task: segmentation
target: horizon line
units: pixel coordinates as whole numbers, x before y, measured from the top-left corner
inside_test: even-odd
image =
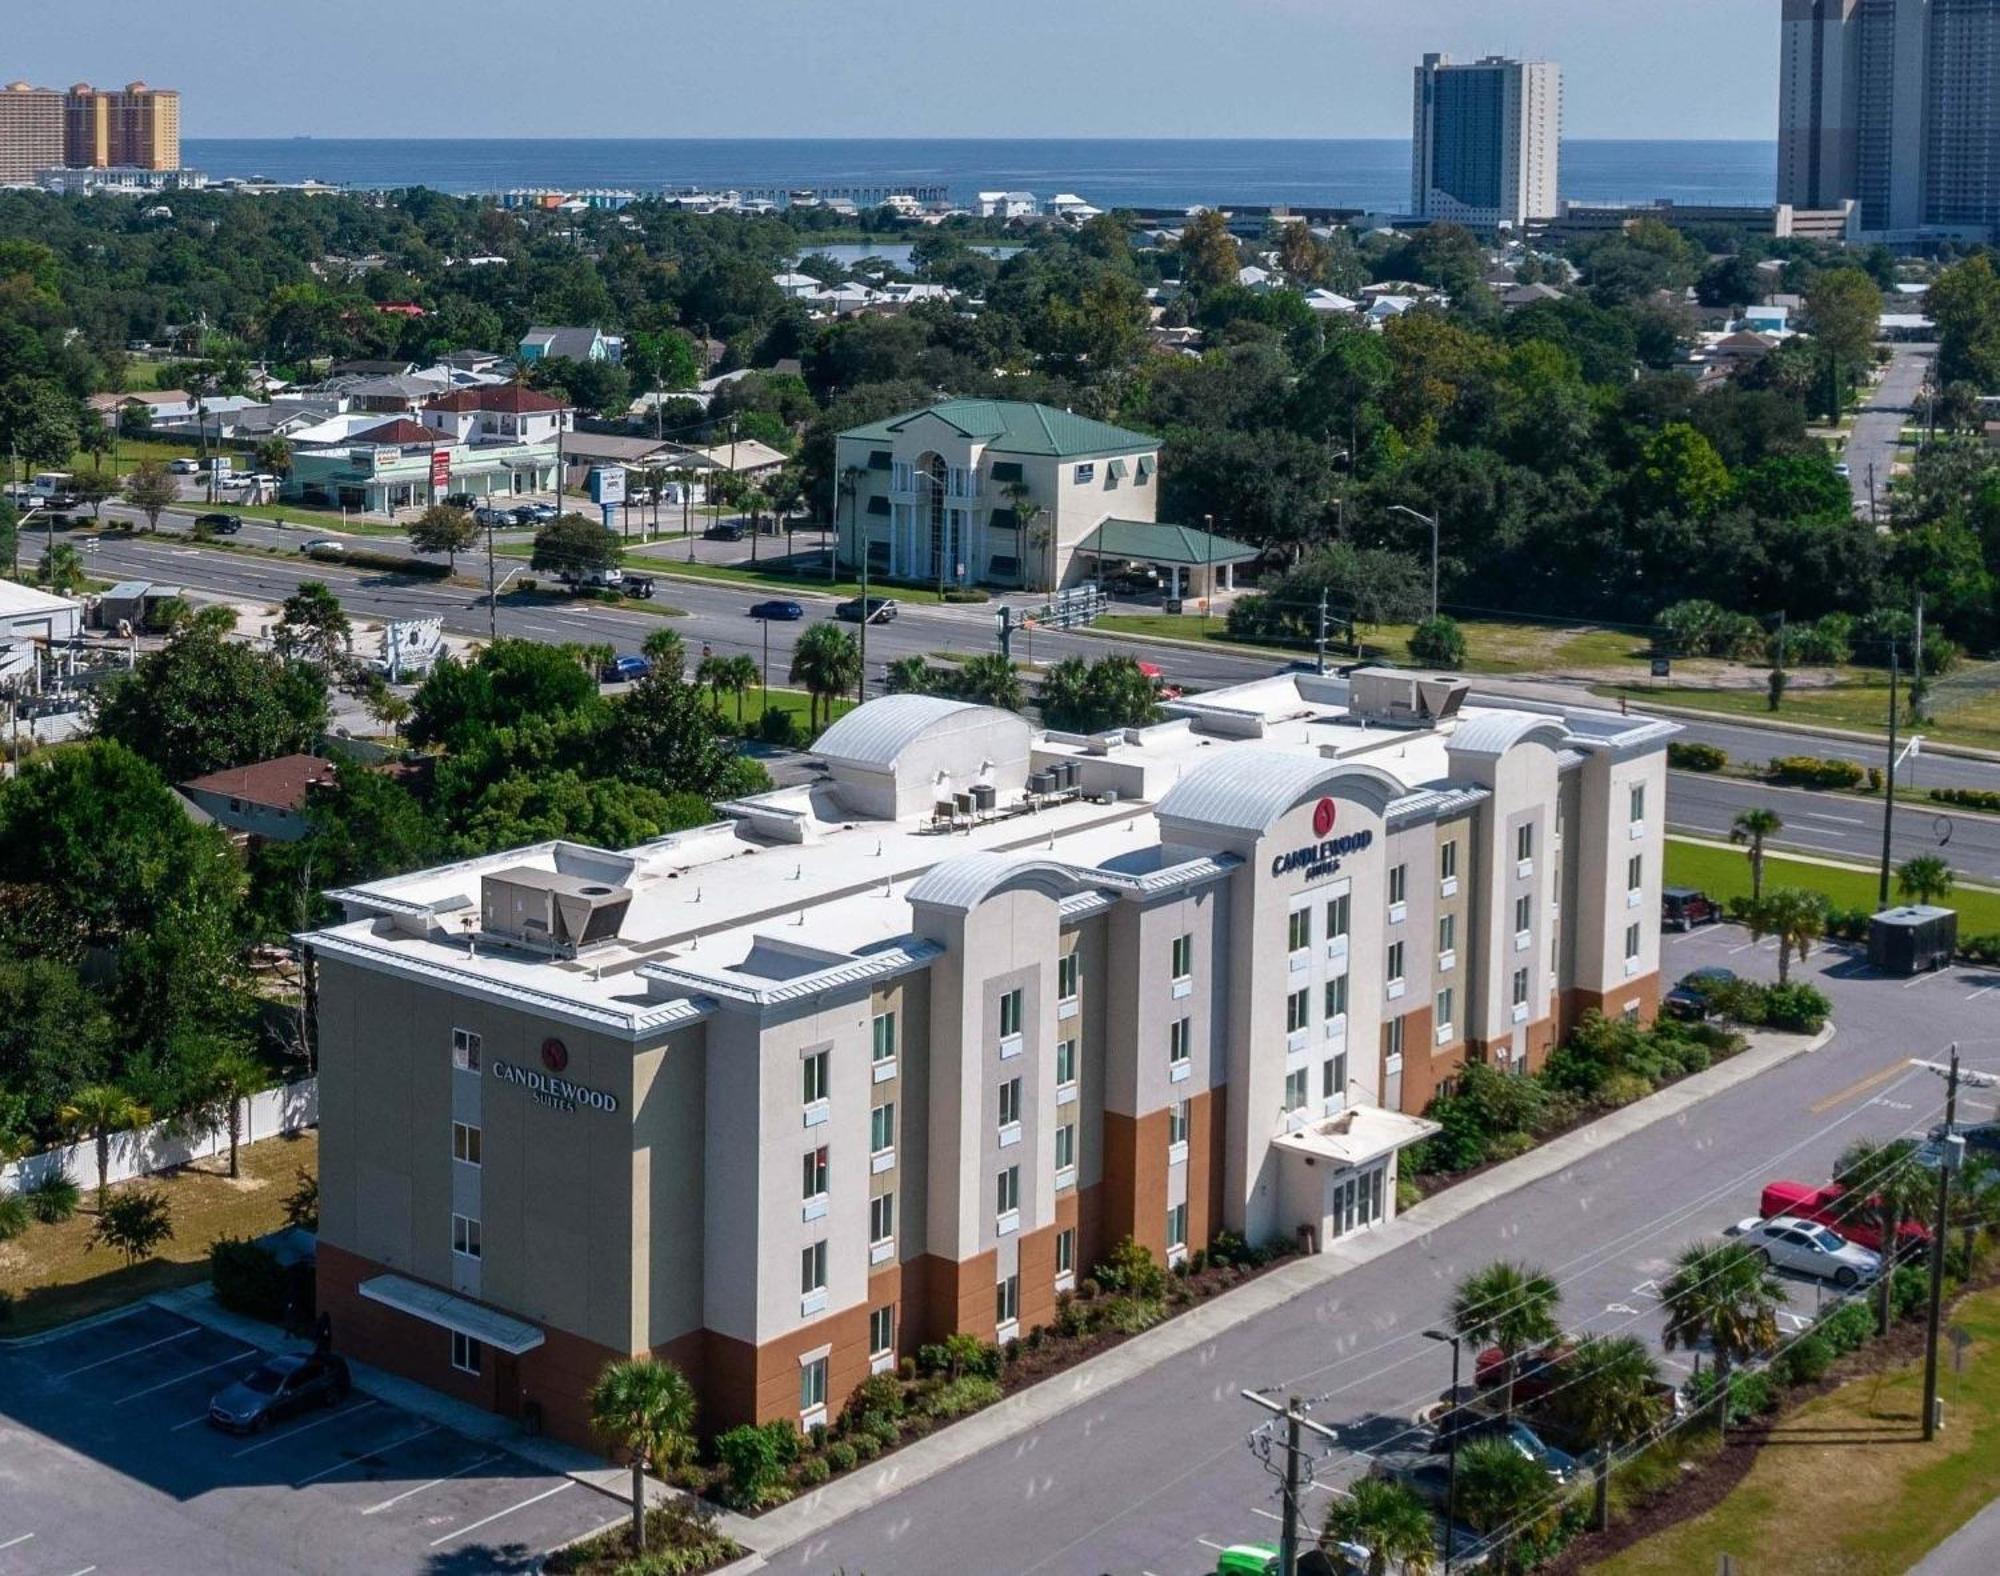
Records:
[[[804,135],[708,136],[685,134],[622,136],[551,133],[546,134],[453,136],[428,134],[358,136],[334,134],[288,133],[183,135],[182,142],[222,142],[273,141],[434,143],[451,142],[587,142],[614,143],[701,142],[718,143],[929,143],[946,142],[1063,143],[1394,142],[1409,143],[1409,134],[1267,135],[1240,134],[1205,136],[1140,135],[1054,135],[962,134],[958,133],[826,136]],[[1777,137],[1726,136],[1688,137],[1579,135],[1562,137],[1563,144],[1590,142],[1648,143],[1668,145],[1703,143],[1776,144]]]

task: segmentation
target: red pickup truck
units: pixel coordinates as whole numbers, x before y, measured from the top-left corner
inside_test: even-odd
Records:
[[[1766,1220],[1783,1214],[1823,1224],[1857,1245],[1878,1253],[1882,1251],[1881,1231],[1872,1217],[1858,1204],[1848,1199],[1843,1188],[1831,1183],[1819,1186],[1784,1180],[1767,1183],[1760,1198],[1760,1213]],[[1903,1220],[1898,1228],[1898,1259],[1922,1252],[1930,1241],[1930,1230],[1918,1220]]]

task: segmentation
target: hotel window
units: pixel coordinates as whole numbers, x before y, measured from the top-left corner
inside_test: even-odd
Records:
[[[1339,1019],[1347,1015],[1349,978],[1343,974],[1325,982],[1324,993],[1325,1017],[1329,1020]]]
[[[1514,971],[1512,977],[1512,1005],[1518,1007],[1527,1005],[1529,1000],[1529,969],[1521,968]]]
[[[1516,898],[1514,909],[1514,928],[1517,934],[1524,933],[1530,930],[1532,918],[1532,898],[1526,894]]]
[[[1646,795],[1644,783],[1635,783],[1629,789],[1629,820],[1634,823],[1642,823],[1645,818],[1645,803]]]
[[[1628,858],[1627,880],[1628,890],[1636,891],[1643,886],[1643,855],[1633,855]]]
[[[1056,1242],[1055,1264],[1057,1276],[1073,1274],[1075,1265],[1075,1248],[1076,1234],[1073,1227],[1059,1232]]]
[[[1076,1165],[1076,1124],[1065,1124],[1056,1128],[1054,1152],[1057,1171],[1069,1170]]]
[[[1390,944],[1387,950],[1386,977],[1391,982],[1401,981],[1404,977],[1404,942],[1398,941]]]
[[[1434,1029],[1441,1033],[1453,1027],[1454,991],[1450,986],[1436,992],[1434,1008]]]
[[[1534,829],[1532,821],[1518,826],[1516,836],[1516,857],[1518,861],[1529,861],[1533,858],[1534,836]]]
[[[808,1413],[824,1407],[826,1402],[828,1359],[821,1357],[801,1365],[800,1413]]]
[[[1297,1032],[1307,1028],[1309,1021],[1309,990],[1301,989],[1290,994],[1287,999],[1287,1032]]]
[[[1074,950],[1058,958],[1057,972],[1058,1000],[1065,1001],[1074,1000],[1079,995],[1080,968],[1080,954]]]
[[[482,1141],[482,1132],[480,1128],[455,1121],[452,1125],[454,1159],[476,1167],[481,1165]]]
[[[451,1365],[455,1370],[476,1376],[481,1371],[483,1352],[482,1344],[476,1339],[454,1329],[451,1333]]]
[[[455,1027],[452,1032],[452,1062],[454,1067],[462,1070],[479,1071],[481,1066],[481,1036],[475,1032]]]
[[[999,1030],[1002,1040],[1021,1034],[1023,1017],[1022,1010],[1022,992],[1018,987],[1003,994],[999,1001]]]
[[[1187,1100],[1179,1100],[1168,1107],[1169,1121],[1169,1146],[1188,1142],[1189,1130],[1189,1109]]]
[[[869,1354],[871,1358],[887,1355],[894,1347],[894,1314],[893,1305],[886,1305],[870,1311],[869,1336]]]
[[[1457,877],[1457,851],[1458,845],[1456,839],[1442,843],[1439,852],[1439,877],[1441,881],[1451,881]]]
[[[998,1126],[1003,1129],[1018,1124],[1021,1120],[1022,1086],[1021,1079],[1017,1077],[1001,1083],[998,1090]]]
[[[1455,914],[1445,914],[1440,917],[1438,925],[1438,950],[1440,954],[1447,954],[1455,951]]]
[[[482,1257],[480,1221],[454,1212],[452,1219],[452,1249],[454,1254],[473,1259]]]
[[[830,1085],[829,1052],[822,1050],[802,1058],[802,1099],[805,1104],[811,1105],[828,1098]]]
[[[1624,955],[1627,960],[1634,960],[1639,957],[1641,949],[1641,925],[1635,922],[1627,926],[1625,933],[1625,944]]]
[[[1191,978],[1193,955],[1191,934],[1183,934],[1173,938],[1171,956],[1171,978],[1177,981]]]
[[[1347,1055],[1343,1052],[1327,1060],[1323,1065],[1323,1098],[1330,1099],[1344,1095],[1347,1082]]]
[[[1403,1054],[1405,1043],[1405,1019],[1401,1017],[1389,1019],[1384,1028],[1385,1056],[1399,1056]]]
[[[1349,932],[1350,896],[1344,894],[1328,901],[1326,905],[1326,939],[1332,941],[1347,936]]]
[[[1020,1194],[1020,1172],[1017,1164],[999,1172],[996,1178],[996,1214],[1003,1215],[1018,1210]]]
[[[1306,909],[1296,909],[1289,914],[1288,951],[1296,952],[1309,948],[1311,941],[1310,911]]]
[[[872,1021],[872,1061],[877,1064],[894,1060],[897,1054],[897,1019],[894,1010],[875,1015]]]
[[[801,1270],[800,1293],[805,1296],[825,1289],[827,1284],[827,1242],[823,1239],[801,1250]]]
[[[871,1197],[869,1218],[871,1243],[883,1243],[892,1240],[894,1236],[895,1199],[893,1194],[884,1194]]]
[[[871,1154],[880,1154],[893,1150],[895,1139],[895,1105],[893,1100],[874,1107],[871,1112]]]
[[[1188,1062],[1191,1055],[1191,1018],[1183,1017],[1170,1024],[1170,1042],[1169,1055],[1170,1065],[1180,1065]]]
[[[1284,1110],[1289,1111],[1299,1109],[1306,1104],[1308,1097],[1308,1074],[1306,1069],[1302,1068],[1286,1074],[1283,1100]]]
[[[1077,1081],[1077,1064],[1078,1042],[1074,1037],[1056,1042],[1055,1069],[1056,1083],[1059,1088],[1070,1086]]]
[[[1406,902],[1407,886],[1407,865],[1399,864],[1390,868],[1388,875],[1388,901],[1392,906]]]
[[[997,1283],[996,1290],[996,1324],[1007,1325],[1017,1321],[1019,1313],[1019,1276],[1016,1272]]]
[[[1095,468],[1094,463],[1083,463],[1075,466],[1073,476],[1074,484],[1079,485],[1087,485],[1094,481]]]
[[[803,1157],[802,1197],[807,1200],[818,1198],[828,1193],[828,1147],[822,1146],[805,1153]]]
[[[1187,1241],[1187,1206],[1184,1202],[1170,1207],[1167,1212],[1167,1244],[1170,1249],[1185,1248]]]

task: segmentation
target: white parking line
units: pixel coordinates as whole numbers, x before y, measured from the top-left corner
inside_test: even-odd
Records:
[[[192,1325],[186,1329],[127,1350],[106,1357],[57,1375],[58,1379],[67,1379],[165,1344],[183,1339],[197,1332],[202,1326]]]
[[[1251,1507],[1252,1513],[1263,1516],[1274,1521],[1282,1521],[1282,1517],[1278,1514],[1259,1507]]]
[[[184,1422],[174,1425],[169,1431],[178,1432],[196,1426],[209,1420],[209,1414],[205,1412]]]
[[[436,1431],[439,1425],[429,1425],[390,1443],[376,1447],[365,1453],[372,1456],[382,1455]],[[292,1487],[301,1488],[355,1464],[355,1458],[347,1457],[324,1469],[297,1481]]]
[[[1195,1541],[1200,1544],[1208,1548],[1221,1552],[1226,1552],[1226,1546],[1211,1541],[1205,1538],[1197,1537]]]
[[[69,1574],[72,1576],[91,1576],[99,1568],[93,1565]]]
[[[183,1381],[241,1361],[259,1355],[254,1349],[246,1348],[245,1350],[222,1360],[130,1393],[113,1402],[113,1406],[121,1406],[130,1401],[150,1395]]]
[[[291,1439],[330,1423],[352,1416],[377,1404],[372,1398],[351,1407],[342,1408],[316,1421],[282,1434],[277,1434],[232,1453],[232,1458],[239,1458]]]
[[[475,1531],[516,1512],[575,1486],[574,1480],[566,1479],[563,1483],[515,1504],[471,1524],[432,1541],[429,1546],[434,1548]]]
[[[372,1515],[389,1508],[431,1488],[435,1487],[500,1459],[503,1453],[497,1452],[483,1457],[442,1476],[411,1488],[362,1511],[362,1515]]]
[[[1934,970],[1917,975],[1903,984],[1902,988],[1909,989],[1925,983],[1939,976]]]
[[[32,1540],[36,1535],[30,1532],[15,1537],[5,1542],[0,1542],[0,1550],[8,1549]]]
[[[2000,989],[2000,985],[1991,985],[1975,991],[1968,995],[1964,1000],[1973,1001]]]

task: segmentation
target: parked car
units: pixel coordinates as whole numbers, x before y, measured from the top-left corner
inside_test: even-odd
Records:
[[[644,600],[652,599],[656,590],[655,580],[652,576],[624,572],[621,590],[622,594]]]
[[[865,622],[879,624],[891,622],[897,617],[898,604],[891,598],[868,597]],[[842,620],[853,622],[864,622],[863,598],[855,598],[838,604],[835,609],[835,616]]]
[[[303,546],[303,551],[307,556],[318,557],[333,557],[341,555],[344,550],[344,545],[340,540],[329,538],[316,538],[307,541]]]
[[[1432,1452],[1448,1451],[1455,1437],[1460,1448],[1476,1440],[1492,1438],[1506,1441],[1527,1459],[1537,1462],[1558,1481],[1566,1481],[1575,1475],[1580,1465],[1576,1457],[1548,1443],[1526,1423],[1517,1418],[1502,1418],[1461,1409],[1446,1413],[1445,1424],[1432,1434],[1429,1442]]]
[[[196,458],[183,456],[170,461],[168,467],[170,473],[182,475],[198,474],[201,468],[200,462]]]
[[[2000,1120],[1977,1123],[1938,1124],[1926,1135],[1933,1143],[1941,1143],[1952,1131],[1962,1138],[1969,1153],[1978,1153],[2000,1163]]]
[[[753,618],[781,621],[797,621],[804,618],[804,610],[798,602],[786,600],[767,600],[751,605],[747,614]]]
[[[218,1392],[211,1401],[208,1413],[210,1424],[230,1432],[257,1432],[310,1405],[332,1407],[348,1394],[352,1384],[345,1360],[333,1354],[282,1354],[270,1359]]]
[[[194,528],[208,530],[218,534],[234,534],[241,530],[241,521],[238,516],[223,512],[208,512],[195,517]]]
[[[1760,1254],[1768,1265],[1828,1280],[1841,1287],[1852,1287],[1879,1274],[1881,1265],[1879,1254],[1854,1244],[1829,1227],[1794,1216],[1779,1216],[1768,1219],[1754,1216],[1739,1223],[1736,1231],[1741,1240]]]
[[[445,506],[468,511],[475,510],[481,506],[481,501],[478,495],[465,492],[446,494],[442,501]]]
[[[536,506],[531,504],[517,505],[507,512],[515,524],[525,526],[537,524],[543,519]]]
[[[1698,1022],[1713,1014],[1713,996],[1718,988],[1735,982],[1738,977],[1733,969],[1712,965],[1690,971],[1662,999],[1662,1010],[1670,1016],[1684,1020]]]
[[[713,522],[703,534],[709,539],[733,542],[743,541],[746,531],[742,522],[733,520]]]
[[[599,676],[602,683],[627,683],[636,682],[651,675],[653,671],[653,664],[642,655],[620,655],[601,668]]]
[[[499,529],[511,527],[515,524],[512,514],[506,510],[490,506],[477,508],[474,513],[475,522],[481,527]]]
[[[1724,917],[1722,909],[1701,890],[1687,887],[1667,887],[1662,890],[1662,928],[1688,932],[1700,925],[1719,923]]]
[[[538,523],[544,523],[557,518],[560,512],[554,505],[546,502],[532,502],[521,506],[529,511],[532,519]]]
[[[1829,1227],[1848,1241],[1879,1255],[1883,1245],[1879,1227],[1863,1206],[1849,1200],[1844,1189],[1833,1182],[1820,1187],[1782,1179],[1766,1184],[1760,1196],[1760,1219],[1788,1216]],[[1929,1244],[1929,1229],[1920,1221],[1905,1219],[1900,1225],[1896,1257],[1903,1259],[1923,1253]]]

